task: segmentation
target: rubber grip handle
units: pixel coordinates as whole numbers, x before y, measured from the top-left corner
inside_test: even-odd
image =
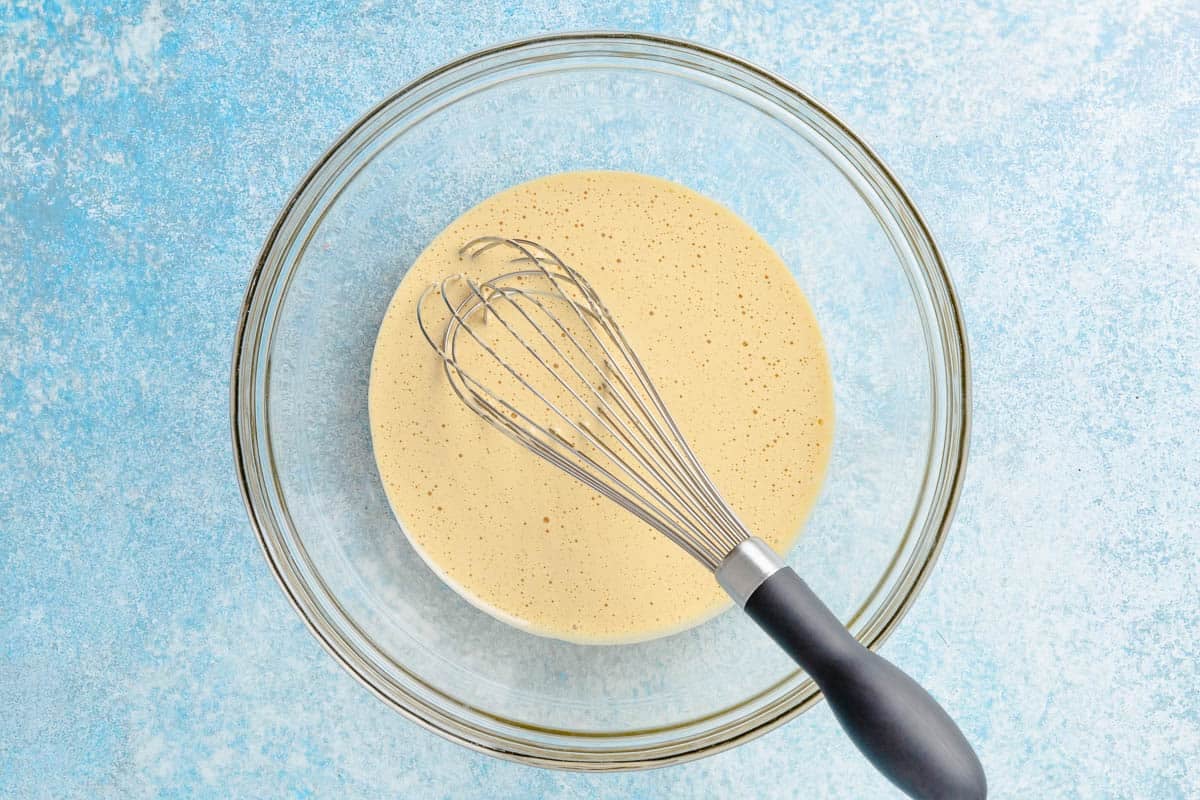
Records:
[[[934,699],[909,676],[858,642],[791,568],[784,567],[766,579],[746,601],[745,611],[814,679],[844,730],[873,765],[906,794],[919,800],[983,800],[987,793],[986,779],[980,761],[956,724]]]

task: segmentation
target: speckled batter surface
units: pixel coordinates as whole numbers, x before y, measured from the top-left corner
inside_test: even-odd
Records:
[[[244,4],[140,1],[104,5],[21,3],[0,10],[0,683],[0,795],[7,798],[184,797],[626,798],[641,797],[879,798],[896,796],[844,739],[824,706],[738,750],[679,768],[631,775],[567,775],[500,763],[436,738],[387,709],[332,662],[300,622],[264,565],[234,482],[228,430],[228,367],[237,311],[257,249],[292,187],[338,133],[368,107],[423,71],[486,44],[551,29],[637,28],[694,38],[758,62],[808,89],[874,146],[911,192],[940,243],[963,300],[974,360],[975,415],[971,459],[958,516],[932,579],[884,650],[956,710],[987,768],[994,798],[1188,798],[1200,795],[1200,580],[1200,433],[1195,412],[1200,404],[1200,13],[1193,2],[948,3],[554,2]]]
[[[699,624],[731,604],[711,573],[670,540],[590,488],[529,453],[478,418],[452,390],[441,363],[417,325],[416,307],[430,285],[463,271],[482,282],[518,268],[508,247],[465,260],[459,250],[475,237],[498,234],[529,239],[549,247],[589,282],[619,323],[701,463],[748,529],[782,553],[789,551],[817,497],[831,450],[834,416],[831,372],[813,310],[779,256],[735,213],[677,183],[625,171],[580,171],[545,176],[495,194],[458,218],[435,238],[406,273],[381,323],[371,365],[369,414],[374,455],[392,508],[425,561],[471,603],[527,631],[585,644],[647,640]],[[547,298],[546,314],[526,304],[555,339],[552,349],[514,308],[497,300],[494,320],[467,318],[473,333],[572,421],[580,421],[640,475],[652,475],[603,424],[632,424],[613,400],[589,393],[598,382],[585,359],[606,360],[581,324]],[[566,436],[601,466],[626,483],[625,494],[647,491],[507,375],[496,360],[464,333],[453,352],[463,369],[531,419]],[[436,336],[451,319],[443,301],[426,297],[422,314]],[[581,352],[558,340],[567,333],[593,346]],[[563,382],[554,381],[527,348],[554,365]],[[587,412],[605,401],[611,413],[601,420]]]

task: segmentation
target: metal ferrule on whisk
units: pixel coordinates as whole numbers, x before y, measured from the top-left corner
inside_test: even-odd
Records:
[[[748,600],[765,581],[786,566],[778,554],[765,542],[757,537],[752,537],[737,545],[725,558],[714,573],[717,581],[738,606],[744,608]]]

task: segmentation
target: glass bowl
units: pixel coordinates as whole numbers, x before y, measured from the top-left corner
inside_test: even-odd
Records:
[[[827,484],[789,561],[866,646],[878,646],[902,617],[928,574],[948,528],[964,470],[969,416],[967,351],[958,306],[937,249],[917,210],[885,166],[846,126],[801,91],[744,61],[694,44],[641,34],[583,33],[542,37],[491,48],[436,69],[381,103],[342,135],[301,182],[269,235],[247,290],[235,347],[231,390],[234,449],[245,502],[271,567],[295,607],[330,654],[385,702],[435,732],[475,749],[523,763],[588,770],[636,769],[698,758],[752,738],[798,715],[820,698],[815,686],[743,614],[731,611],[686,632],[635,645],[585,646],[532,636],[478,611],[435,577],[409,545],[388,506],[372,457],[367,410],[369,364],[377,329],[395,288],[416,256],[444,226],[480,200],[517,182],[568,169],[621,169],[656,175],[688,185],[738,212],[774,246],[810,299],[825,336],[836,386],[837,427]]]

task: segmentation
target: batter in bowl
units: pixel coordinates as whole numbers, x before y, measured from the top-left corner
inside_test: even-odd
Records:
[[[783,554],[792,546],[817,496],[829,457],[833,428],[832,382],[820,333],[809,305],[781,260],[755,232],[728,209],[678,184],[638,174],[596,171],[555,174],[502,191],[459,217],[428,246],[402,280],[381,325],[371,369],[369,408],[374,452],[389,501],[414,548],[450,586],[483,610],[529,632],[582,643],[645,641],[704,621],[730,604],[711,574],[658,532],[494,431],[457,399],[415,321],[416,300],[430,283],[462,271],[482,280],[514,268],[501,261],[463,261],[460,246],[481,234],[520,237],[543,243],[588,278],[619,321],[701,462],[748,528]]]

